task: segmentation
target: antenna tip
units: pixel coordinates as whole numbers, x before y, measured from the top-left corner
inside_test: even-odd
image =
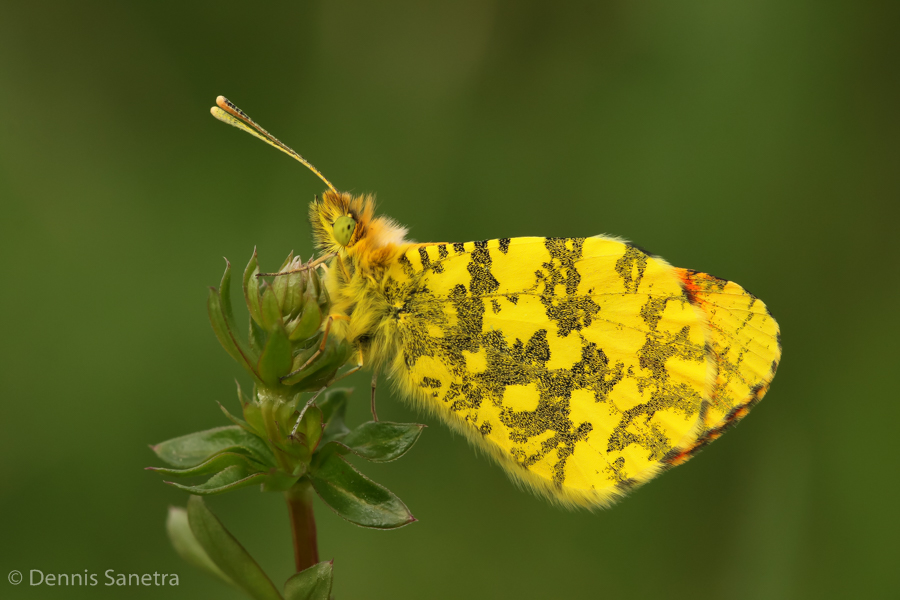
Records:
[[[224,96],[220,95],[216,97],[216,104],[220,107],[224,109],[229,103],[229,101]]]
[[[210,113],[214,116],[216,116],[218,111],[220,110],[218,106],[215,106],[210,108]]]

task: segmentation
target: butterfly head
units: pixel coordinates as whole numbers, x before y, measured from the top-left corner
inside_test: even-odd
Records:
[[[390,246],[405,242],[406,229],[384,216],[374,216],[375,205],[374,198],[368,195],[354,196],[347,193],[334,192],[329,190],[321,198],[317,198],[310,204],[310,220],[316,247],[321,253],[334,253],[344,256],[371,256],[372,252]]]
[[[347,193],[333,192],[329,190],[325,192],[324,196],[313,201],[310,206],[310,219],[316,246],[321,251],[329,253],[333,252],[345,255],[365,237],[374,213],[374,200],[369,196],[352,196]]]

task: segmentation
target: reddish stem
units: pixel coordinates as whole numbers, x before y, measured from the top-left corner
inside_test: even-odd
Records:
[[[301,480],[285,493],[289,510],[296,567],[297,573],[319,563],[317,543],[316,527],[313,510],[313,492],[312,487],[308,480]]]

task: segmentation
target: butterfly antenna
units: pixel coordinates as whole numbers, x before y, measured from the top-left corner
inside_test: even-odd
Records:
[[[258,138],[292,157],[304,165],[322,180],[334,193],[338,193],[335,187],[316,168],[298,153],[266,131],[233,103],[223,96],[218,96],[216,100],[217,106],[211,107],[211,114],[219,120],[242,130]]]

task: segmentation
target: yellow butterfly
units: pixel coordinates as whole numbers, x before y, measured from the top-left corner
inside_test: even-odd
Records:
[[[334,305],[324,333],[354,344],[362,364],[387,374],[407,399],[437,416],[495,458],[513,479],[564,505],[604,506],[668,468],[683,463],[745,415],[767,392],[781,356],[779,327],[764,303],[734,283],[699,272],[678,268],[626,241],[604,235],[588,238],[510,238],[463,243],[415,243],[406,239],[407,230],[389,218],[375,215],[373,197],[340,193],[309,162],[264,130],[233,104],[220,95],[212,115],[271,144],[305,164],[330,188],[309,206],[316,248],[323,253],[316,263],[328,262],[325,282]]]

